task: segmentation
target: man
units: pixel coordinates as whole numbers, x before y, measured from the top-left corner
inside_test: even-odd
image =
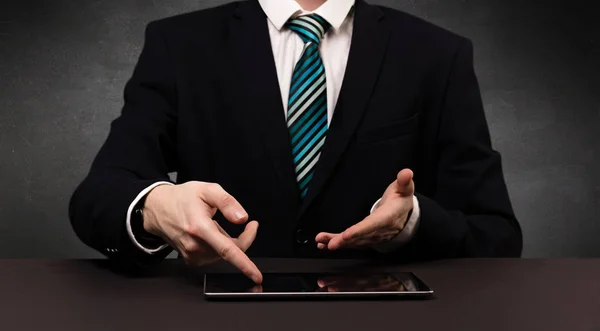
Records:
[[[142,265],[157,263],[175,248],[189,264],[200,265],[224,258],[259,284],[263,276],[248,256],[299,257],[359,257],[402,261],[475,256],[520,256],[522,244],[521,231],[511,207],[503,177],[499,154],[492,149],[472,60],[472,42],[402,12],[351,0],[249,0],[161,20],[148,24],[144,47],[132,77],[125,89],[125,104],[121,116],[113,122],[109,136],[93,164],[90,173],[75,192],[70,205],[70,217],[76,233],[87,244],[120,263]],[[168,179],[170,172],[177,172],[177,186]]]

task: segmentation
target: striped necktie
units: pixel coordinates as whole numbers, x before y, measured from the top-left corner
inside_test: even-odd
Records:
[[[291,84],[288,103],[287,122],[289,130],[296,176],[301,196],[305,197],[324,143],[328,127],[327,122],[327,99],[325,69],[319,53],[319,44],[330,26],[323,18],[316,14],[312,14],[292,19],[285,25],[294,32],[306,43],[301,57],[294,69]]]

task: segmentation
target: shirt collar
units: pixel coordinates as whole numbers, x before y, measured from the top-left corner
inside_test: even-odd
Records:
[[[294,0],[259,0],[260,5],[270,21],[279,31],[290,18],[308,12],[303,10],[301,6]],[[328,0],[312,13],[318,14],[322,17],[336,30],[340,27],[348,15],[356,0]]]

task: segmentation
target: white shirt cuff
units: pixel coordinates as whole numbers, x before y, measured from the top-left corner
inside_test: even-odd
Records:
[[[153,254],[160,251],[168,246],[167,244],[162,245],[158,248],[150,249],[143,246],[137,241],[133,233],[131,225],[131,215],[135,207],[140,200],[154,188],[160,185],[174,185],[173,183],[160,181],[162,182],[157,182],[149,186],[143,190],[138,194],[134,200],[130,205],[127,212],[126,221],[126,228],[129,236],[132,241],[136,247],[145,252],[149,254]]]
[[[413,208],[412,212],[403,229],[398,235],[389,241],[384,243],[379,244],[374,247],[378,252],[384,253],[392,251],[409,242],[413,237],[418,227],[420,219],[420,212],[419,203],[417,197],[413,195]],[[380,199],[371,207],[370,213],[372,213],[377,207],[381,199]]]

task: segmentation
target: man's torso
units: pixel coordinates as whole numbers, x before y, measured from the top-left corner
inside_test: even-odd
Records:
[[[178,182],[193,180],[217,182],[240,201],[252,219],[260,221],[259,235],[249,254],[275,256],[315,256],[323,254],[314,248],[314,235],[320,231],[339,232],[367,216],[371,207],[402,168],[412,168],[416,174],[415,182],[421,193],[426,194],[435,189],[436,153],[436,137],[445,85],[460,38],[448,32],[406,14],[357,1],[354,22],[354,30],[346,71],[323,151],[306,198],[301,201],[295,178],[288,133],[266,19],[256,1],[247,1],[157,21],[170,56],[176,93],[169,102],[178,109],[175,124]],[[233,236],[243,228],[220,222]]]

